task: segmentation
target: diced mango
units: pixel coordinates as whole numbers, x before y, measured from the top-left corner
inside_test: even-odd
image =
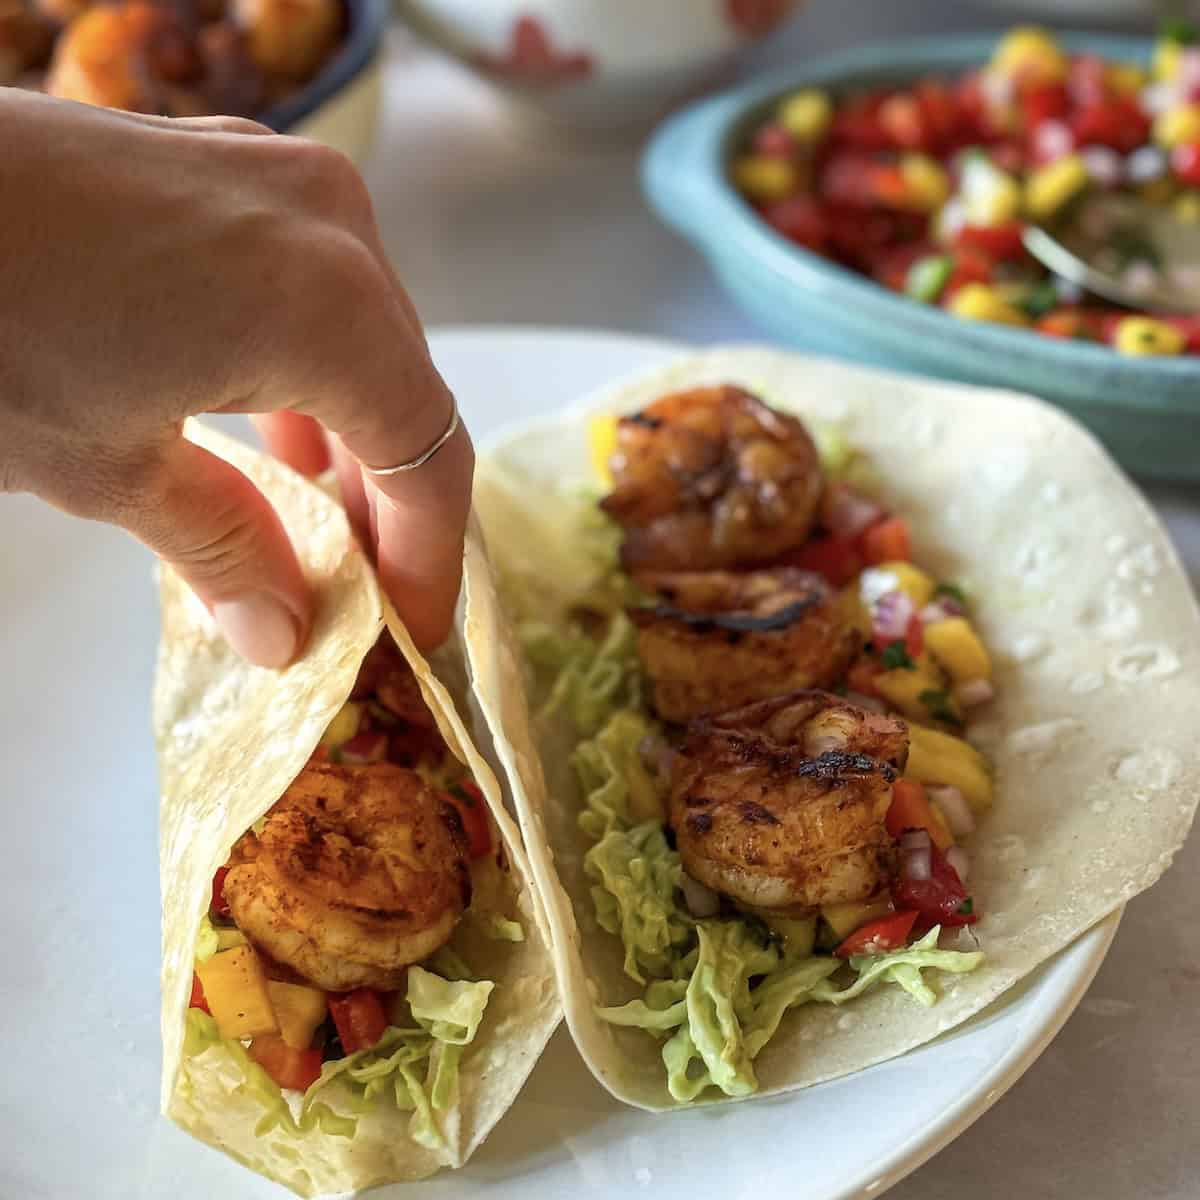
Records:
[[[837,611],[843,621],[860,632],[865,640],[870,640],[873,627],[870,611],[860,595],[858,586],[852,582],[838,594],[835,604]]]
[[[922,653],[915,661],[915,669],[901,667],[882,672],[875,677],[874,683],[881,696],[891,705],[907,717],[919,720],[929,720],[929,709],[921,697],[926,692],[943,692],[946,687],[945,677],[927,653]]]
[[[780,200],[794,193],[801,184],[801,174],[796,164],[786,159],[760,154],[745,154],[733,162],[732,171],[734,181],[739,190],[752,200],[765,201]]]
[[[912,563],[901,561],[888,561],[873,570],[892,576],[895,580],[895,587],[907,594],[916,608],[920,609],[931,601],[936,586],[935,582],[928,574]]]
[[[333,718],[320,741],[320,745],[326,747],[340,746],[356,735],[360,725],[364,706],[360,703],[348,700]]]
[[[196,966],[206,1000],[223,1038],[242,1039],[278,1032],[278,1025],[267,988],[267,980],[260,961],[252,947],[246,944],[216,954]]]
[[[589,455],[593,471],[598,482],[607,489],[612,487],[612,477],[610,467],[610,460],[616,448],[617,441],[618,415],[611,413],[596,413],[589,418],[587,428]]]
[[[1125,96],[1137,96],[1147,84],[1148,80],[1147,72],[1137,64],[1113,62],[1105,66],[1105,81],[1115,93]]]
[[[814,142],[824,135],[832,119],[833,107],[829,95],[818,89],[804,89],[789,96],[780,103],[777,112],[777,119],[792,136],[801,142],[808,143]]]
[[[1069,154],[1036,169],[1028,176],[1025,187],[1025,206],[1030,216],[1037,221],[1047,220],[1059,212],[1088,186],[1090,177],[1086,164],[1079,154]]]
[[[987,649],[967,619],[963,617],[953,617],[926,625],[924,631],[925,641],[932,656],[949,674],[955,683],[966,683],[975,679],[991,679],[992,665]]]
[[[767,922],[771,929],[784,939],[785,949],[789,957],[804,958],[812,954],[815,945],[817,917],[795,918],[771,917]]]
[[[1124,318],[1117,324],[1113,338],[1113,345],[1119,353],[1134,356],[1167,356],[1181,354],[1187,341],[1179,330],[1165,322],[1147,317],[1130,316]]]
[[[245,935],[235,927],[228,928],[219,926],[216,930],[217,940],[217,951],[223,951],[248,943]]]
[[[320,989],[273,980],[269,980],[267,987],[282,1039],[294,1049],[302,1050],[310,1048],[316,1028],[324,1021],[328,1008],[327,995]]]
[[[841,942],[862,925],[887,915],[892,909],[891,901],[886,897],[877,900],[865,902],[850,902],[826,905],[821,907],[821,916]]]
[[[1153,140],[1161,146],[1169,149],[1182,145],[1200,141],[1200,104],[1184,104],[1168,109],[1158,115],[1155,120],[1152,131]]]
[[[992,804],[992,783],[986,759],[964,739],[909,721],[910,747],[905,774],[925,784],[942,784],[959,788],[976,815],[986,811]]]
[[[1172,38],[1161,38],[1156,42],[1152,63],[1152,75],[1156,80],[1165,81],[1172,81],[1178,76],[1183,48],[1180,42]]]
[[[920,154],[905,154],[900,158],[899,169],[906,186],[909,206],[915,211],[928,214],[937,211],[948,199],[951,189],[949,177],[941,165],[928,156]]]
[[[1035,78],[1042,82],[1056,82],[1065,79],[1068,71],[1068,60],[1052,35],[1044,29],[1028,26],[1014,28],[1002,38],[993,55],[991,62],[993,68],[1011,77]]]
[[[948,311],[963,319],[1015,325],[1028,325],[1030,321],[1028,315],[1003,299],[993,288],[981,283],[973,282],[965,285],[956,292],[947,305]]]

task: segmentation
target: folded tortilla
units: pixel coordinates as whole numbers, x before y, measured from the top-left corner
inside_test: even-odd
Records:
[[[996,769],[995,804],[970,840],[972,889],[984,916],[974,928],[987,960],[969,975],[936,977],[939,1002],[924,1009],[895,987],[877,990],[841,1009],[813,1004],[791,1010],[754,1063],[763,1096],[816,1084],[892,1058],[967,1020],[1089,928],[1159,879],[1188,834],[1200,784],[1200,750],[1193,727],[1200,704],[1200,615],[1186,577],[1157,518],[1095,440],[1061,412],[1029,397],[890,375],[765,349],[731,347],[698,354],[606,390],[579,408],[491,443],[481,465],[477,505],[510,609],[541,595],[548,621],[578,549],[556,524],[552,494],[597,483],[588,459],[587,414],[636,411],[664,393],[706,384],[734,383],[812,422],[841,427],[850,443],[870,455],[886,503],[909,519],[921,564],[968,587],[979,627],[996,660],[996,701],[972,727],[971,739],[988,754]],[[567,1019],[577,1044],[598,1080],[622,1101],[650,1110],[673,1108],[658,1044],[643,1031],[615,1027],[596,1016],[596,1005],[616,1005],[642,993],[623,975],[621,942],[597,926],[581,859],[591,843],[576,826],[582,798],[566,757],[576,738],[560,723],[531,720],[521,697],[522,655],[512,640],[471,644],[480,702],[512,785],[526,844],[550,922]]]
[[[313,484],[242,444],[192,421],[186,432],[192,440],[233,463],[268,496],[283,520],[318,602],[313,630],[303,657],[282,673],[249,666],[230,650],[207,611],[171,570],[161,572],[162,631],[152,708],[161,776],[160,855],[162,901],[162,1109],[184,1129],[301,1195],[350,1191],[389,1181],[416,1179],[465,1162],[514,1100],[561,1016],[545,924],[516,826],[503,807],[495,774],[477,752],[463,722],[469,691],[462,641],[465,624],[481,646],[491,641],[494,609],[477,612],[479,554],[469,553],[456,631],[431,664],[420,655],[387,603],[339,505]],[[409,1135],[409,1114],[381,1096],[350,1137],[326,1133],[320,1125],[303,1133],[279,1127],[258,1137],[254,1129],[264,1114],[235,1059],[221,1043],[189,1058],[183,1049],[197,932],[209,905],[214,871],[225,862],[233,842],[277,800],[303,768],[326,728],[351,692],[360,666],[386,624],[412,668],[448,747],[469,769],[485,796],[508,862],[509,911],[525,931],[522,943],[492,940],[462,921],[449,943],[481,977],[495,982],[481,1028],[461,1061],[458,1100],[439,1122],[445,1145],[435,1150]],[[350,1112],[339,1080],[320,1093],[335,1111]]]

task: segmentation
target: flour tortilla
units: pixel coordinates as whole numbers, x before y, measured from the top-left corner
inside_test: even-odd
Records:
[[[171,570],[161,576],[162,631],[153,708],[161,777],[160,854],[162,902],[162,1109],[184,1129],[302,1195],[352,1191],[388,1181],[415,1179],[464,1162],[512,1103],[561,1016],[545,922],[515,824],[504,809],[494,773],[477,752],[460,715],[468,702],[461,634],[466,621],[486,645],[490,614],[473,614],[469,593],[480,559],[471,555],[454,635],[432,665],[420,655],[383,596],[340,507],[326,493],[268,457],[193,421],[186,431],[191,439],[234,464],[255,482],[279,512],[318,600],[314,628],[304,656],[283,673],[251,667],[232,653],[204,607]],[[517,944],[486,939],[465,919],[451,942],[480,977],[495,981],[483,1024],[461,1063],[460,1102],[444,1121],[448,1149],[438,1154],[417,1144],[408,1135],[409,1114],[384,1103],[360,1119],[353,1139],[323,1134],[253,1133],[264,1111],[252,1097],[237,1093],[242,1071],[220,1045],[189,1059],[181,1051],[197,931],[210,899],[212,878],[236,839],[275,802],[304,766],[330,721],[348,697],[363,659],[386,624],[414,671],[449,748],[468,766],[484,794],[510,866],[507,914],[520,920],[526,939]],[[344,1112],[341,1098],[332,1085],[323,1095]]]
[[[898,1055],[965,1021],[1090,927],[1158,880],[1187,835],[1196,807],[1200,752],[1193,724],[1200,707],[1200,615],[1179,561],[1154,514],[1093,438],[1058,411],[1030,397],[901,377],[760,348],[738,347],[699,353],[611,388],[568,413],[494,442],[483,457],[476,500],[499,576],[518,590],[537,584],[554,597],[554,542],[541,534],[555,489],[594,483],[587,451],[586,413],[636,411],[664,393],[703,384],[735,383],[808,420],[836,423],[878,468],[884,500],[912,522],[917,561],[941,577],[964,582],[973,598],[978,625],[995,658],[998,699],[972,727],[971,738],[990,756],[998,772],[994,807],[968,842],[985,964],[967,976],[934,976],[942,996],[933,1008],[923,1009],[897,988],[883,988],[842,1009],[813,1004],[792,1011],[755,1063],[763,1096],[817,1084]],[[589,844],[575,824],[581,801],[566,755],[574,739],[560,726],[536,726],[522,703],[520,657],[512,641],[472,645],[479,697],[513,790],[535,876],[549,915],[567,1021],[596,1078],[622,1101],[653,1111],[672,1107],[657,1043],[646,1032],[613,1027],[594,1016],[595,1003],[619,1004],[641,992],[624,977],[620,941],[597,927],[581,860]]]

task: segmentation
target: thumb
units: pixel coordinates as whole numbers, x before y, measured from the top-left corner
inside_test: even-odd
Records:
[[[182,437],[169,444],[153,475],[154,485],[144,493],[144,501],[123,515],[120,523],[179,573],[210,610],[231,645],[241,656],[263,667],[282,668],[292,661],[306,641],[310,619],[309,591],[283,525],[271,505],[250,480],[230,464]]]

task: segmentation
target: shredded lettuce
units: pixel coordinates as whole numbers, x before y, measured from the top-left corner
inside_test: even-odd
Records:
[[[317,1127],[334,1136],[353,1137],[357,1126],[355,1117],[339,1114],[320,1098],[332,1081],[340,1078],[350,1091],[350,1106],[357,1115],[371,1110],[383,1094],[391,1095],[399,1109],[412,1112],[408,1129],[414,1140],[430,1149],[442,1149],[445,1144],[438,1117],[457,1102],[459,1065],[466,1046],[475,1039],[494,985],[491,981],[442,978],[416,965],[409,970],[407,999],[416,1027],[389,1027],[376,1046],[328,1063],[302,1099],[297,1118],[280,1088],[250,1055],[240,1041],[222,1038],[213,1018],[199,1009],[187,1009],[183,1052],[191,1058],[218,1044],[224,1047],[240,1067],[243,1079],[238,1089],[257,1100],[265,1112],[254,1130],[260,1137],[277,1128],[293,1133],[303,1133]],[[466,968],[456,956],[453,966]]]
[[[495,912],[470,909],[472,920],[484,935],[492,940],[519,943],[525,940],[524,928],[518,921],[507,918]]]
[[[195,962],[200,963],[206,962],[219,950],[219,940],[217,932],[207,912],[202,917],[197,935],[194,954]]]
[[[581,828],[591,839],[599,839],[611,831],[652,819],[661,823],[664,815],[663,786],[645,765],[639,746],[653,730],[651,722],[639,713],[623,709],[613,714],[596,736],[577,745],[569,758],[587,803],[578,820]]]
[[[641,984],[646,981],[643,971],[655,976],[670,976],[681,952],[690,940],[692,920],[677,902],[676,893],[682,873],[679,855],[668,846],[660,821],[646,822],[627,831],[612,829],[584,857],[584,872],[597,883],[591,890],[598,922],[605,930],[620,937],[625,948],[624,970],[628,976]]]

